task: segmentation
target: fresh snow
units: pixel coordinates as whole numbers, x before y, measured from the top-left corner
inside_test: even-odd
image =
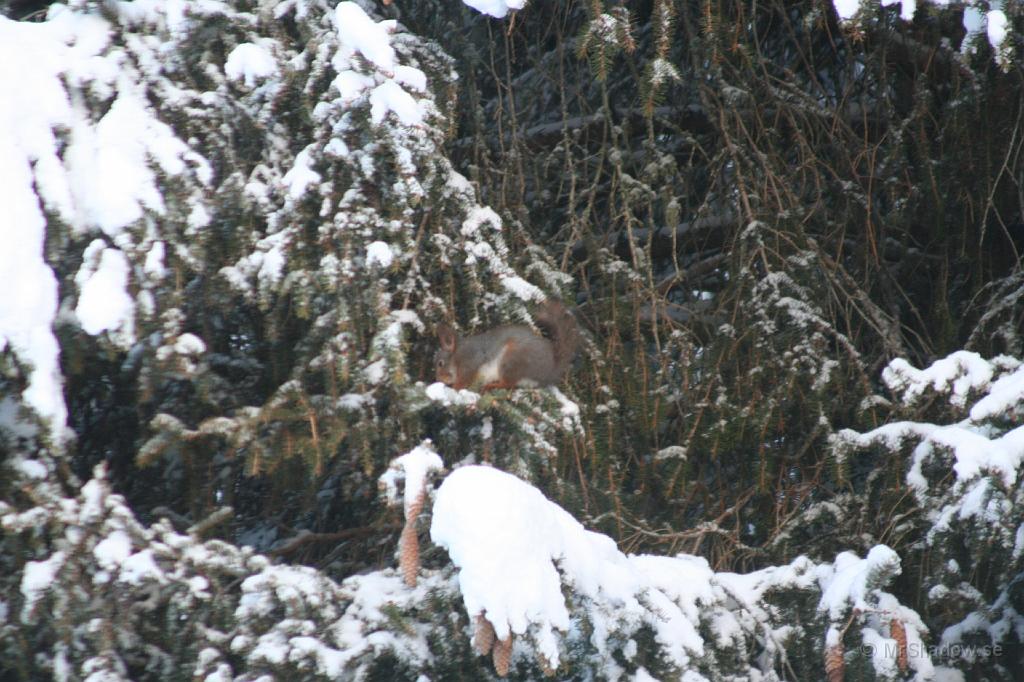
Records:
[[[1018,367],[1011,373],[1004,375],[987,387],[987,394],[975,403],[971,408],[969,414],[971,421],[978,422],[1002,416],[1022,418],[1024,413],[1024,365]]]
[[[158,566],[154,557],[153,549],[145,549],[128,556],[121,562],[119,579],[130,584],[136,585],[148,579],[163,583],[167,581],[165,574]]]
[[[916,440],[906,478],[908,485],[921,496],[928,493],[929,484],[923,472],[926,464],[944,453],[950,453],[958,487],[965,486],[987,471],[999,475],[1006,486],[1016,484],[1024,454],[1024,426],[1018,426],[998,435],[988,427],[987,420],[1024,412],[1024,366],[1014,359],[1002,356],[989,361],[975,353],[958,351],[924,369],[916,369],[903,359],[893,360],[882,374],[883,380],[902,402],[913,405],[930,391],[945,396],[950,405],[965,412],[965,419],[952,424],[939,425],[916,422],[898,422],[887,424],[865,433],[843,430],[837,434],[836,441],[841,447],[844,442],[861,448],[880,442],[890,449],[898,449],[904,441]]]
[[[377,126],[381,123],[388,112],[393,112],[404,125],[412,126],[421,124],[424,117],[424,112],[419,102],[397,83],[393,80],[388,80],[373,89],[370,95],[371,111],[371,119]]]
[[[847,20],[853,17],[860,7],[860,0],[833,0],[833,4],[838,15],[841,20]]]
[[[434,450],[429,440],[417,446],[409,452],[392,460],[387,471],[378,479],[384,490],[386,499],[390,502],[397,500],[397,482],[404,479],[403,507],[407,515],[419,497],[426,487],[428,476],[433,472],[442,471],[444,462]]]
[[[204,0],[197,2],[186,0],[118,0],[116,7],[123,20],[130,25],[147,25],[164,27],[172,34],[182,34],[187,26],[187,14],[199,12],[215,14],[223,11],[222,2],[218,0]]]
[[[492,624],[499,641],[507,638],[510,632],[524,635],[531,626],[538,629],[540,650],[555,666],[559,656],[555,631],[568,631],[571,622],[561,587],[560,567],[569,581],[583,594],[597,596],[603,591],[616,601],[637,608],[635,576],[630,575],[626,559],[607,537],[585,531],[571,516],[545,498],[540,492],[511,475],[492,468],[471,466],[458,469],[446,478],[437,493],[430,532],[433,542],[447,549],[454,564],[459,568],[459,585],[469,618],[484,614]]]
[[[916,0],[882,0],[882,5],[887,6],[895,4],[901,4],[901,18],[906,21],[912,20],[916,10],[917,4]]]
[[[51,432],[60,439],[66,437],[65,425],[67,416],[58,361],[59,347],[50,328],[57,309],[57,281],[42,255],[46,224],[35,188],[36,184],[48,205],[66,215],[71,213],[71,190],[58,153],[58,143],[54,128],[71,124],[71,104],[59,77],[72,51],[87,59],[102,47],[105,38],[92,34],[97,40],[79,40],[67,22],[37,24],[13,22],[0,15],[0,80],[8,90],[23,96],[0,98],[0,205],[4,206],[5,218],[0,224],[0,272],[8,288],[0,299],[0,352],[10,346],[17,357],[30,364],[29,383],[23,394],[25,402],[50,422]]]
[[[310,186],[318,184],[322,180],[322,176],[312,168],[313,159],[311,153],[311,148],[307,147],[296,156],[294,166],[283,176],[282,181],[287,188],[287,192],[292,199],[300,199]]]
[[[386,243],[382,241],[374,241],[367,246],[366,263],[368,267],[378,266],[385,269],[390,267],[394,259],[394,255],[390,246]]]
[[[873,589],[885,584],[889,578],[901,572],[899,557],[893,550],[883,545],[878,545],[871,549],[866,558],[861,559],[851,552],[842,552],[836,558],[833,566],[824,565],[818,569],[818,578],[823,592],[818,609],[828,612],[834,621],[840,620],[852,602],[853,607],[861,610],[872,608],[867,599]]]
[[[333,83],[345,105],[369,91],[372,122],[379,126],[387,114],[393,113],[402,125],[409,126],[421,125],[426,115],[424,105],[405,88],[421,92],[426,90],[426,76],[417,68],[397,64],[395,51],[391,44],[391,35],[398,27],[394,21],[375,22],[355,2],[342,2],[335,8],[333,19],[341,45],[332,62],[337,74]],[[353,69],[357,55],[380,69],[374,78]]]
[[[158,240],[153,243],[147,255],[143,268],[144,272],[151,277],[158,280],[163,278],[167,274],[167,270],[165,266],[165,246],[164,242]]]
[[[591,532],[532,486],[507,473],[486,466],[465,466],[448,475],[436,492],[430,538],[446,549],[458,570],[458,584],[470,622],[481,616],[491,623],[499,640],[512,635],[529,638],[538,652],[556,666],[566,638],[572,638],[584,613],[592,632],[589,642],[596,647],[611,680],[622,675],[611,653],[616,644],[612,640],[649,626],[667,661],[683,670],[706,652],[705,630],[715,638],[715,646],[726,647],[743,640],[744,633],[755,627],[781,651],[787,625],[776,631],[760,630],[769,619],[760,601],[770,591],[782,587],[821,590],[820,609],[834,622],[843,622],[856,610],[872,613],[863,631],[882,628],[882,618],[898,618],[906,624],[909,638],[917,643],[925,629],[919,617],[881,589],[901,571],[899,557],[888,546],[875,546],[864,559],[845,551],[831,564],[815,565],[802,556],[789,565],[773,567],[748,574],[714,573],[704,558],[682,555],[671,557],[622,554],[608,536]],[[891,646],[876,663],[876,671],[895,664]],[[911,662],[917,671],[931,670],[927,652]],[[574,595],[571,610],[566,600],[567,591]],[[636,651],[628,644],[622,652]]]
[[[1001,6],[1001,0],[993,2],[982,2],[978,0],[966,0],[962,23],[969,34],[976,34],[984,30],[988,40],[993,49],[998,51],[1008,35],[1008,19]],[[838,17],[843,21],[851,20],[864,6],[880,1],[878,0],[833,0],[833,5]],[[917,0],[880,0],[882,6],[901,5],[900,18],[909,22],[914,18],[918,5]],[[949,5],[952,0],[933,0],[934,5]],[[463,0],[469,5],[472,0]],[[492,0],[500,4],[501,0]]]
[[[174,348],[176,352],[182,355],[198,355],[206,352],[206,344],[198,337],[190,333],[185,333],[180,335],[175,343]]]
[[[338,58],[348,60],[357,52],[384,71],[393,74],[395,67],[395,53],[390,44],[390,34],[395,28],[395,22],[391,21],[374,22],[356,2],[345,1],[338,4],[334,13],[334,22],[343,47]]]
[[[263,46],[252,43],[242,43],[234,48],[228,56],[224,66],[226,75],[232,80],[242,80],[248,88],[254,87],[258,81],[277,74],[278,70],[277,62],[269,51]]]
[[[71,143],[65,154],[75,206],[76,222],[80,230],[97,227],[113,237],[141,218],[146,209],[162,215],[165,211],[162,195],[157,186],[157,176],[149,166],[152,161],[169,175],[181,175],[186,167],[182,158],[188,151],[187,146],[177,138],[168,126],[157,119],[146,102],[139,86],[122,75],[115,84],[120,93],[109,110],[96,124],[92,124],[81,106],[73,108]]]
[[[507,15],[511,11],[522,9],[526,4],[527,0],[462,0],[466,5],[484,14],[497,18],[501,18]]]
[[[1024,404],[1024,372],[1019,361],[1002,355],[989,360],[960,351],[918,370],[902,360],[892,361],[882,376],[896,397],[911,407],[924,399],[957,416],[949,423],[896,422],[862,433],[843,431],[835,439],[841,457],[847,446],[859,451],[879,446],[893,455],[909,452],[906,481],[929,524],[925,546],[940,548],[948,544],[950,535],[988,547],[997,541],[1018,557],[1024,550],[1024,534],[1015,512],[1019,497],[1021,465],[1024,460],[1024,426],[1019,423]],[[961,579],[961,567],[955,560],[945,562],[949,578],[932,585],[927,596],[934,603],[965,598],[969,605],[960,622],[946,627],[940,634],[940,650],[964,643],[966,635],[976,633],[995,642],[1007,641],[1007,630],[1024,631],[1024,622],[1009,603],[1006,588],[992,603],[974,602],[976,590]],[[924,651],[921,637],[925,627],[911,610],[896,606],[891,596],[879,602],[898,614],[906,626],[909,652]],[[922,679],[964,679],[957,670],[935,667],[929,658],[911,653],[910,664]],[[864,642],[884,644],[885,623],[880,623],[874,639],[866,636]],[[865,575],[871,567],[851,568],[849,583],[854,584],[853,570]],[[884,675],[886,668],[875,660],[875,670]]]
[[[130,537],[122,530],[116,530],[94,547],[93,552],[100,567],[108,570],[118,568],[131,555],[132,545]]]
[[[951,393],[951,402],[956,405],[965,405],[970,392],[988,385],[993,375],[993,366],[976,353],[965,351],[958,351],[943,359],[938,360],[926,369],[918,370],[902,359],[894,359],[883,371],[882,376],[883,380],[891,390],[900,392],[902,402],[913,404],[928,390]]]
[[[544,301],[546,297],[543,291],[538,287],[518,276],[501,277],[501,285],[507,290],[521,300],[526,301],[535,301],[539,302]]]
[[[481,227],[485,224],[489,224],[492,229],[501,231],[502,221],[500,217],[494,210],[489,207],[483,206],[477,206],[470,210],[465,218],[461,227],[461,233],[465,236],[475,236],[481,231]],[[452,176],[460,176],[453,172]]]
[[[364,91],[373,86],[375,82],[373,78],[350,69],[344,69],[339,71],[332,84],[338,92],[343,105],[348,105],[361,95]],[[345,154],[338,154],[341,156],[347,155],[347,151]],[[341,145],[345,144],[338,140]]]
[[[83,263],[75,278],[80,293],[75,312],[86,332],[91,335],[97,335],[105,331],[120,332],[117,336],[121,346],[128,348],[134,341],[134,304],[126,289],[129,281],[130,267],[122,251],[107,247],[105,240],[97,239],[88,246],[83,255]]]
[[[987,13],[987,24],[986,31],[989,41],[993,48],[999,49],[1006,38],[1008,31],[1008,19],[1005,13],[1000,9],[993,9]]]
[[[67,555],[62,551],[56,551],[47,560],[26,562],[21,581],[20,589],[25,599],[23,607],[23,618],[34,608],[36,603],[42,598],[45,591],[49,589],[55,580],[58,572],[64,564]]]
[[[841,20],[847,20],[851,18],[860,10],[862,6],[873,1],[871,0],[833,0],[833,4],[838,15]],[[886,6],[897,4],[901,4],[901,18],[908,21],[912,19],[916,9],[916,0],[881,0],[881,5]]]
[[[365,366],[363,374],[367,382],[372,385],[378,385],[384,381],[388,366],[386,359],[381,358]]]
[[[127,291],[129,268],[119,241],[125,228],[141,219],[147,211],[161,215],[165,209],[155,169],[170,177],[188,172],[188,161],[203,164],[152,110],[142,84],[132,77],[126,52],[110,44],[111,26],[97,14],[80,13],[55,4],[44,23],[15,22],[0,16],[0,83],[19,96],[0,100],[0,201],[7,217],[0,224],[0,272],[9,289],[0,298],[0,349],[9,347],[29,366],[24,401],[49,423],[50,435],[60,444],[68,437],[58,345],[51,329],[57,310],[57,282],[42,254],[47,222],[43,210],[52,212],[78,233],[102,232],[115,243],[105,248],[90,244],[91,255],[75,279],[81,288],[76,312],[86,333],[114,332],[117,343],[128,344],[134,340],[132,299]],[[85,96],[112,100],[102,116],[95,120],[85,104]]]
[[[431,400],[445,406],[460,405],[473,405],[479,400],[480,394],[468,389],[462,389],[456,390],[440,382],[433,382],[425,387],[424,391],[426,396]]]
[[[14,460],[14,466],[19,470],[21,474],[30,479],[41,480],[45,479],[49,473],[48,469],[42,462],[35,460],[27,460],[20,457]]]

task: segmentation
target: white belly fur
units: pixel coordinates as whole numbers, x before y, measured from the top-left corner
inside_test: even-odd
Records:
[[[500,369],[503,358],[508,349],[508,345],[505,345],[500,352],[492,359],[479,367],[475,380],[478,384],[485,385],[495,383],[500,380]]]

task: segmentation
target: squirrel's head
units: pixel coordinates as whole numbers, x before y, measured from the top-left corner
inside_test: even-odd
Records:
[[[453,357],[458,338],[456,332],[446,324],[442,323],[438,327],[437,331],[439,347],[435,354],[435,368],[436,380],[451,386],[456,380],[456,369]]]

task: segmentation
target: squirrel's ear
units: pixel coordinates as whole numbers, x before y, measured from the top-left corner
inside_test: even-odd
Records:
[[[442,322],[437,329],[437,333],[440,345],[443,350],[450,352],[455,350],[457,336],[454,330],[448,325]]]

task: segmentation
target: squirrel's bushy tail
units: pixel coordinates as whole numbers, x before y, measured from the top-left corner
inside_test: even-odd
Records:
[[[579,342],[579,331],[575,318],[560,301],[553,299],[548,299],[540,307],[534,317],[535,322],[544,332],[552,344],[555,364],[559,373],[564,372],[572,361]]]

